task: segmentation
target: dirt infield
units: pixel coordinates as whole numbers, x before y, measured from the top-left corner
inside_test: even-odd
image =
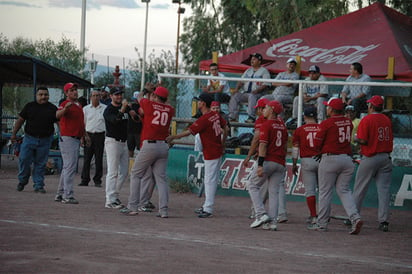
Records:
[[[341,220],[332,220],[327,233],[307,231],[305,221],[307,214],[306,204],[299,202],[288,202],[289,223],[279,224],[278,231],[274,232],[248,228],[251,222],[247,217],[249,213],[250,199],[242,197],[217,197],[214,217],[207,219],[198,219],[192,211],[203,201],[194,194],[170,194],[170,219],[155,218],[155,213],[142,213],[137,216],[123,216],[116,210],[104,208],[104,188],[75,186],[75,196],[80,205],[66,205],[53,201],[58,182],[59,175],[46,176],[46,194],[35,194],[30,183],[23,192],[16,192],[17,161],[2,157],[2,166],[0,170],[0,261],[0,273],[196,273],[324,273],[336,272],[343,273],[412,272],[412,215],[410,211],[392,211],[390,232],[384,233],[377,229],[376,209],[366,208],[362,212],[365,223],[360,235],[349,235]],[[129,187],[128,181],[124,186],[121,195],[122,202],[127,202]],[[333,214],[344,216],[342,206],[333,206]],[[81,182],[78,174],[75,181]],[[157,194],[152,201],[157,202]]]

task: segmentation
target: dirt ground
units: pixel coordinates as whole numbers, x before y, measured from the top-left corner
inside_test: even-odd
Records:
[[[231,273],[389,273],[412,272],[412,215],[410,211],[392,211],[390,232],[384,233],[378,230],[376,219],[377,209],[367,208],[362,211],[365,224],[360,235],[350,235],[341,220],[332,219],[327,233],[306,230],[305,219],[308,212],[303,202],[288,202],[289,222],[278,225],[278,231],[267,231],[248,228],[251,221],[247,218],[251,204],[249,198],[217,196],[216,210],[213,218],[199,219],[193,212],[204,200],[191,193],[182,194],[170,193],[170,217],[166,219],[156,218],[154,213],[141,213],[137,216],[123,216],[117,210],[104,208],[104,188],[76,186],[80,181],[80,175],[76,175],[75,197],[80,201],[79,205],[65,205],[54,201],[59,175],[46,176],[46,194],[33,193],[31,182],[22,192],[16,192],[17,178],[17,161],[3,155],[0,172],[0,273]],[[121,200],[127,202],[129,187],[128,181],[122,189]],[[333,206],[333,215],[344,215],[342,206]],[[156,193],[152,202],[158,201]]]

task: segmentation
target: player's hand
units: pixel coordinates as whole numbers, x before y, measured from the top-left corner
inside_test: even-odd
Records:
[[[169,146],[172,146],[174,144],[172,142],[174,138],[172,135],[168,135],[170,136],[167,136],[165,140],[167,144],[168,142]]]
[[[66,110],[70,108],[73,104],[70,100],[69,102],[65,104],[64,109]]]
[[[248,156],[242,161],[242,165],[245,169],[247,167],[250,160],[250,157]]]
[[[298,172],[299,169],[297,165],[294,164],[292,168],[292,171],[295,176],[297,176]]]
[[[312,158],[316,160],[318,162],[320,162],[322,157],[322,154],[319,154],[312,157]]]
[[[85,135],[84,138],[84,145],[88,147],[92,146],[91,145],[91,139],[89,135]]]
[[[257,170],[257,174],[259,177],[263,177],[264,171],[263,172],[263,167],[262,166],[258,166]]]

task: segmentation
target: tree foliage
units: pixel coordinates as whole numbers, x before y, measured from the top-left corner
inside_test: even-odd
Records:
[[[0,33],[0,54],[23,55],[23,54],[34,57],[60,69],[69,73],[80,76],[82,69],[82,65],[84,62],[82,53],[77,48],[73,41],[63,37],[60,41],[56,42],[50,39],[32,41],[32,40],[22,37],[18,37],[10,41],[7,37]],[[33,100],[33,91],[27,88],[21,87],[5,87],[3,90],[3,106],[5,110],[11,113],[16,113],[29,101]]]
[[[50,39],[32,41],[32,40],[26,38],[18,37],[10,41],[2,34],[0,34],[0,54],[4,54],[21,55],[25,54],[39,59],[49,64],[67,72],[79,76],[81,73],[82,67],[85,62],[82,57],[83,56],[81,52],[74,43],[74,42],[63,36],[60,41],[56,42]]]

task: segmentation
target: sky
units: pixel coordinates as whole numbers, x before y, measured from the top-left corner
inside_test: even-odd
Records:
[[[100,64],[107,63],[107,55],[119,62],[124,57],[129,60],[139,58],[134,49],[136,46],[143,55],[146,6],[141,0],[86,0],[87,5],[86,16],[85,46],[88,50],[87,58],[91,59],[91,53]],[[50,38],[55,41],[60,41],[63,36],[71,40],[80,48],[81,32],[81,10],[82,0],[22,0],[8,1],[0,0],[0,32],[10,40],[19,36],[35,40]],[[171,51],[175,54],[177,38],[178,4],[172,4],[172,0],[151,0],[149,6],[147,44],[147,53],[154,50],[159,54],[162,49]],[[190,15],[190,6],[182,4],[186,11],[181,17],[181,24],[184,17]],[[179,30],[182,34],[182,23]]]

